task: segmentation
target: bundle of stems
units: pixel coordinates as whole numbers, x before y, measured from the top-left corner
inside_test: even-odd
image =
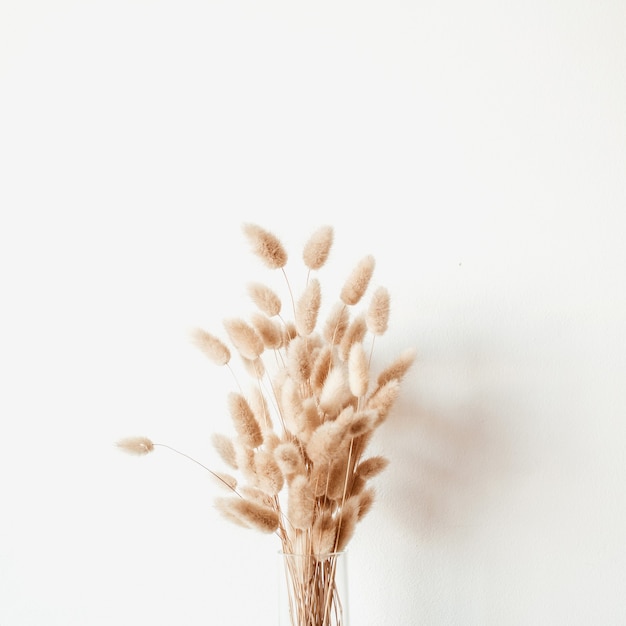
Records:
[[[357,309],[369,289],[376,262],[371,254],[360,259],[347,277],[323,325],[319,320],[323,294],[317,271],[327,263],[335,235],[331,226],[320,227],[307,241],[301,254],[306,278],[303,290],[295,297],[285,270],[289,256],[284,245],[273,233],[255,224],[246,223],[242,227],[252,251],[266,267],[283,273],[292,317],[285,317],[282,297],[265,283],[250,282],[247,290],[254,308],[248,318],[239,317],[222,320],[226,338],[198,327],[193,334],[194,343],[214,364],[231,368],[238,387],[226,396],[234,434],[215,433],[211,442],[227,469],[223,472],[205,468],[228,492],[214,500],[220,513],[235,524],[279,536],[282,553],[301,557],[288,562],[286,574],[291,584],[293,626],[327,626],[340,624],[340,601],[335,588],[336,555],[344,551],[356,528],[373,504],[375,491],[370,481],[388,466],[387,456],[366,454],[374,433],[387,419],[400,392],[400,383],[416,358],[413,349],[406,350],[374,376],[371,370],[374,341],[388,330],[390,295],[384,286],[372,290],[367,306]],[[117,443],[126,452],[145,454],[160,445],[145,437],[127,437]],[[251,383],[245,392],[232,367],[232,355],[236,353]]]

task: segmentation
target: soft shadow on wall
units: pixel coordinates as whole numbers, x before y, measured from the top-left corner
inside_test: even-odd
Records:
[[[418,358],[403,382],[404,387],[389,419],[380,432],[380,443],[392,462],[379,488],[386,507],[396,520],[412,534],[424,538],[444,534],[452,529],[476,523],[487,507],[494,486],[499,484],[511,469],[511,438],[506,426],[505,416],[496,410],[503,405],[496,397],[498,390],[494,387],[492,398],[484,385],[489,383],[477,379],[468,385],[467,376],[479,377],[486,359],[473,350],[435,367],[436,373],[430,372],[426,377],[448,388],[447,397],[426,398],[428,382],[419,382],[425,368],[431,366]]]

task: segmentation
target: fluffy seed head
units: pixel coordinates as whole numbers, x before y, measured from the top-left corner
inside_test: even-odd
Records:
[[[367,331],[365,320],[363,315],[359,315],[358,317],[354,318],[348,327],[339,345],[339,358],[345,362],[348,358],[352,345],[363,340]]]
[[[299,475],[294,477],[289,486],[288,501],[288,518],[290,523],[296,528],[305,530],[310,527],[313,521],[315,501],[309,482],[304,475]]]
[[[211,437],[211,442],[214,448],[217,452],[224,463],[233,469],[237,469],[238,467],[236,459],[236,450],[233,441],[225,435],[218,433],[214,433]]]
[[[302,336],[308,336],[314,331],[321,303],[321,287],[318,279],[311,279],[298,301],[296,305],[295,316],[295,323],[298,334]]]
[[[411,349],[406,350],[394,361],[379,374],[377,381],[378,386],[381,386],[393,379],[401,381],[412,365],[416,357],[415,351]]]
[[[243,443],[250,448],[255,448],[261,446],[263,442],[263,436],[259,425],[249,404],[244,396],[236,392],[230,392],[228,395],[228,406],[235,428]]]
[[[140,437],[130,437],[121,439],[115,443],[120,449],[128,453],[138,455],[145,455],[154,450],[154,444],[149,438],[138,436]]]
[[[358,303],[366,291],[373,273],[375,265],[375,260],[373,256],[369,255],[359,261],[359,262],[352,271],[345,283],[341,291],[340,297],[343,302],[348,305],[354,305]]]
[[[297,474],[305,474],[305,468],[304,459],[299,447],[293,442],[290,441],[279,444],[275,449],[274,454],[276,461],[284,474],[288,479]]]
[[[272,233],[255,224],[243,224],[243,230],[251,245],[253,253],[257,256],[264,262],[266,266],[272,269],[278,269],[284,267],[287,262],[288,256],[280,240]]]
[[[250,360],[254,360],[261,355],[264,350],[264,346],[263,342],[252,326],[243,320],[230,318],[223,321],[224,326],[233,344],[242,356]]]
[[[349,325],[349,313],[345,304],[341,303],[336,303],[325,323],[323,333],[324,338],[329,345],[339,345]]]
[[[359,342],[352,345],[349,353],[348,364],[348,377],[350,390],[355,397],[362,397],[367,391],[369,379],[369,371],[368,360],[362,343]]]
[[[231,356],[230,351],[226,345],[218,338],[211,334],[199,328],[192,331],[191,336],[193,342],[208,358],[216,364],[221,366],[227,364],[230,360]]]
[[[215,502],[218,509],[224,516],[231,520],[239,523],[244,526],[254,528],[266,533],[272,533],[277,529],[279,520],[277,512],[273,509],[254,501],[242,498],[229,497],[227,498],[217,498]]]
[[[259,283],[249,283],[247,288],[249,296],[257,307],[265,314],[270,317],[276,316],[280,313],[282,305],[280,298],[271,288]]]
[[[283,338],[280,326],[273,320],[258,312],[251,315],[251,322],[253,327],[263,342],[266,349],[277,349],[281,347]]]
[[[380,286],[374,292],[367,311],[366,318],[366,322],[368,330],[375,335],[382,335],[387,329],[390,310],[390,298],[388,290],[384,287]]]
[[[316,270],[323,266],[327,259],[333,242],[334,234],[332,227],[328,226],[323,226],[313,233],[305,245],[303,252],[303,259],[305,264],[309,269]]]

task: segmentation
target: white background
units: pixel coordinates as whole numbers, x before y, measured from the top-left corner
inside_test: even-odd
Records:
[[[277,278],[252,258],[239,226],[250,220],[275,232],[289,249],[293,288],[301,286],[300,246],[320,224],[335,226],[335,248],[320,277],[329,304],[355,261],[372,252],[377,261],[374,283],[387,286],[393,296],[390,330],[377,345],[375,362],[382,365],[406,347],[416,347],[419,359],[407,379],[395,414],[376,442],[392,463],[377,482],[379,498],[350,545],[352,626],[565,626],[626,624],[625,376],[626,4],[615,1],[439,2],[180,0],[3,0],[0,17],[0,626],[275,625],[275,538],[232,527],[213,508],[214,487],[198,467],[164,450],[145,458],[124,457],[112,444],[121,436],[141,434],[177,447],[205,463],[215,462],[209,434],[230,429],[224,401],[233,379],[195,352],[187,334],[197,324],[219,333],[223,317],[247,314],[246,282]]]

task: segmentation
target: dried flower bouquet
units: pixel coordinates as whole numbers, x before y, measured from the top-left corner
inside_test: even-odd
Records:
[[[368,446],[376,429],[385,422],[399,394],[400,383],[414,361],[414,350],[408,349],[374,377],[370,369],[375,339],[387,330],[391,301],[386,287],[375,288],[366,308],[355,310],[368,290],[376,262],[370,254],[360,260],[348,277],[321,330],[317,329],[323,291],[315,272],[326,264],[335,237],[331,226],[320,227],[306,242],[302,255],[306,273],[306,285],[296,300],[285,272],[288,257],[285,247],[274,234],[254,224],[243,224],[243,231],[254,253],[269,268],[283,272],[294,318],[285,320],[281,297],[264,283],[250,283],[247,290],[255,309],[248,319],[230,318],[223,321],[229,343],[200,328],[192,335],[197,346],[217,365],[231,367],[232,347],[237,352],[250,379],[250,388],[245,393],[237,382],[238,391],[228,393],[227,402],[235,433],[231,436],[215,433],[211,442],[228,470],[224,473],[206,468],[229,493],[214,500],[220,513],[235,524],[278,535],[283,553],[300,557],[287,563],[293,626],[338,626],[343,623],[334,579],[337,555],[345,549],[356,527],[373,505],[374,491],[370,481],[388,466],[388,458],[378,455],[367,456]],[[145,455],[159,445],[144,437],[130,437],[117,442],[124,451]]]

